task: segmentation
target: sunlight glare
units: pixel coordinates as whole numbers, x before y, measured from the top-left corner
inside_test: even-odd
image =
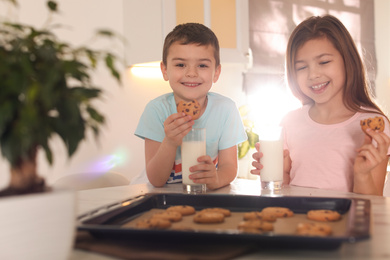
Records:
[[[279,125],[283,117],[290,111],[301,107],[301,103],[288,91],[273,87],[263,87],[259,88],[258,92],[254,94],[248,96],[248,104],[251,109],[251,117],[254,121],[255,129],[258,129],[264,127],[271,126],[271,127]]]

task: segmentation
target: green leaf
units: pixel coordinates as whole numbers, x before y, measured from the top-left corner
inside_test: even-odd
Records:
[[[109,37],[113,37],[114,35],[114,33],[112,31],[103,29],[101,29],[97,31],[97,35],[105,36]]]
[[[96,68],[97,62],[96,53],[90,50],[86,50],[87,57],[89,58],[92,68]]]
[[[248,152],[250,148],[249,141],[247,140],[238,145],[238,159],[242,159]]]
[[[58,4],[54,1],[47,1],[47,5],[50,10],[54,12],[59,11],[57,10]]]
[[[18,6],[18,4],[16,0],[6,0],[8,1],[16,6]]]
[[[52,152],[47,143],[47,142],[44,143],[40,145],[43,147],[43,148],[45,152],[47,160],[51,166],[53,162],[53,156]]]
[[[113,76],[117,79],[119,83],[121,82],[120,75],[119,73],[114,66],[114,57],[113,55],[108,53],[105,58],[106,64],[107,68],[108,67],[111,72],[112,76]]]
[[[243,105],[239,107],[239,111],[240,115],[242,118],[248,115],[248,114],[250,110],[248,105]]]
[[[255,145],[258,141],[259,143],[259,136],[255,133],[251,131],[247,131],[248,141],[251,148],[255,148]]]
[[[93,107],[89,106],[87,107],[87,111],[92,119],[97,122],[102,123],[104,123],[105,119],[103,115],[101,115],[97,110],[96,111]]]

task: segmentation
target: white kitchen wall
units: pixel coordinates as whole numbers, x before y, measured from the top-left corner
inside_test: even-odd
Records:
[[[142,140],[134,136],[134,132],[144,107],[149,100],[169,91],[169,85],[161,79],[141,79],[131,75],[128,69],[122,68],[123,86],[119,86],[105,70],[99,69],[94,75],[94,82],[105,90],[105,98],[98,103],[100,110],[106,115],[107,123],[102,132],[98,142],[91,136],[81,144],[77,152],[72,158],[68,159],[63,145],[58,138],[53,138],[51,145],[54,155],[54,163],[51,167],[47,164],[43,153],[39,154],[38,168],[41,175],[46,177],[49,183],[64,175],[92,171],[97,173],[109,168],[125,175],[130,179],[144,169],[144,148]],[[68,26],[58,31],[59,37],[67,42],[78,45],[87,41],[96,28],[107,28],[122,33],[124,27],[123,0],[58,0],[61,12],[58,16],[54,17],[55,21]],[[390,55],[388,47],[390,43],[389,37],[390,19],[388,15],[390,11],[388,0],[375,0],[377,16],[375,22],[378,29],[377,33],[378,67],[379,68],[377,90],[379,102],[390,107]],[[220,79],[212,90],[225,95],[236,101],[237,105],[241,105],[246,102],[241,90],[243,64],[222,64],[222,73]],[[20,5],[18,17],[20,21],[37,25],[43,24],[47,16],[47,12],[44,6],[47,0],[18,0]],[[0,183],[6,180],[4,173],[9,172],[9,166],[6,160],[0,159]],[[123,57],[123,51],[119,46],[107,46]],[[0,15],[3,15],[10,10],[4,8],[0,5]],[[132,40],[139,40],[135,34],[133,38],[127,39],[130,44]],[[104,48],[108,45],[90,45]],[[15,15],[15,11],[10,14]],[[145,52],[149,50],[139,50]]]
[[[379,103],[383,108],[386,112],[389,117],[390,115],[390,46],[390,16],[389,18],[390,10],[390,0],[374,0],[375,22],[375,33],[377,57],[378,65],[378,69],[376,81],[376,89],[377,99]]]
[[[150,100],[162,94],[170,91],[169,85],[162,79],[141,79],[131,75],[129,69],[122,67],[123,86],[118,86],[105,70],[101,69],[94,74],[94,82],[105,90],[105,99],[99,102],[100,111],[106,115],[107,124],[101,129],[103,130],[97,142],[91,134],[88,140],[82,143],[74,156],[68,160],[65,148],[61,140],[55,136],[51,145],[54,155],[54,165],[48,166],[43,153],[39,154],[38,168],[41,175],[46,177],[49,184],[64,175],[92,171],[98,173],[106,169],[110,169],[122,173],[130,179],[144,169],[144,151],[143,140],[134,136],[136,126],[146,104]],[[66,25],[66,27],[57,31],[59,38],[67,42],[77,45],[85,43],[97,28],[107,28],[123,34],[123,16],[123,1],[119,0],[112,1],[108,0],[59,0],[60,15],[53,17],[54,21]],[[222,74],[218,83],[214,86],[213,90],[230,97],[240,103],[242,95],[241,88],[242,79],[241,72],[244,65],[237,64],[233,65],[223,65]],[[18,0],[20,8],[18,13],[11,12],[12,16],[25,23],[31,23],[39,27],[46,21],[47,13],[45,6],[46,0]],[[9,172],[9,164],[4,160],[0,160],[0,172]],[[119,46],[107,46],[123,58],[123,49]],[[10,11],[0,6],[0,15]],[[93,43],[91,47],[104,48],[108,45],[97,45]],[[133,38],[126,39],[130,45],[133,39],[139,40],[135,34]],[[0,181],[5,174],[0,174]],[[149,50],[139,50],[145,52]]]

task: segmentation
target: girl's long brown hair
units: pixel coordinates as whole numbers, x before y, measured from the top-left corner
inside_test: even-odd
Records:
[[[335,17],[331,15],[327,15],[320,17],[316,15],[305,20],[296,27],[289,38],[286,54],[286,74],[287,82],[293,94],[304,104],[309,104],[315,102],[300,91],[296,78],[295,65],[295,59],[297,51],[300,48],[309,40],[325,37],[330,41],[343,57],[346,75],[346,79],[345,86],[343,90],[343,101],[346,107],[352,111],[359,112],[377,112],[385,117],[383,112],[373,100],[370,85],[364,64],[355,44],[350,34],[343,24]]]

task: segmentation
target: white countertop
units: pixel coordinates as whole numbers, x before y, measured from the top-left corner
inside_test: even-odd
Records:
[[[276,196],[300,196],[321,197],[344,198],[356,198],[369,199],[371,202],[372,224],[372,233],[370,238],[365,240],[354,243],[343,243],[340,248],[333,250],[263,250],[244,255],[236,259],[326,259],[390,259],[390,198],[334,191],[289,186],[281,190]],[[140,195],[148,193],[182,193],[182,184],[176,184],[167,185],[162,188],[156,188],[149,184],[139,184],[133,185],[87,190],[77,192],[78,202],[78,215],[84,214],[90,211],[103,206],[115,203]],[[208,193],[269,196],[273,195],[261,191],[259,182],[253,180],[237,179],[230,185]],[[71,255],[70,260],[108,260],[113,258],[93,253],[80,250],[74,250]]]

